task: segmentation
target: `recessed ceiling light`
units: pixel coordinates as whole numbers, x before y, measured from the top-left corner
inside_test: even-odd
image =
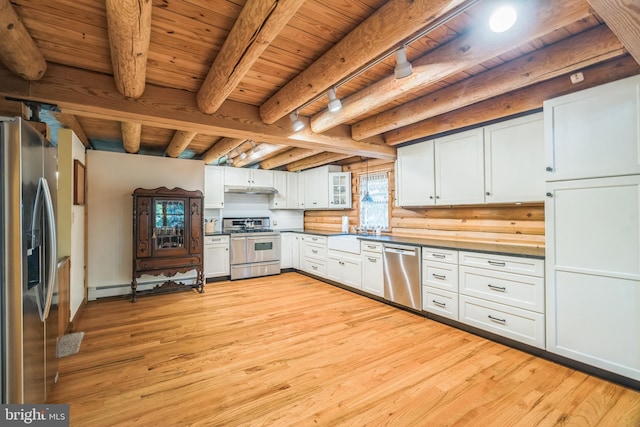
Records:
[[[504,32],[511,28],[515,24],[517,17],[517,13],[514,7],[510,6],[501,6],[493,12],[491,16],[489,21],[489,25],[492,31],[499,33]]]

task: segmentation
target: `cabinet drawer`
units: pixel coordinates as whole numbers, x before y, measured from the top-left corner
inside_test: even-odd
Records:
[[[327,276],[327,269],[326,262],[314,259],[305,258],[304,263],[304,271],[321,276]]]
[[[206,245],[223,244],[228,244],[229,242],[229,236],[205,236],[204,240],[204,244]]]
[[[540,259],[500,255],[496,255],[468,252],[460,251],[460,265],[483,268],[513,273],[530,275],[540,277],[544,277],[544,261]]]
[[[326,245],[327,241],[327,237],[325,236],[319,236],[306,234],[304,235],[303,236],[303,240],[306,242],[315,243],[323,245]]]
[[[326,246],[318,245],[314,245],[306,243],[304,247],[304,257],[314,258],[322,260],[326,260],[327,252]]]
[[[422,298],[423,296],[422,307],[423,311],[425,311],[458,321],[458,293],[446,291],[428,286],[423,286],[422,291]]]
[[[422,254],[422,259],[426,261],[430,260],[440,262],[451,263],[458,264],[458,251],[454,250],[440,249],[425,247],[423,247]]]
[[[544,313],[544,282],[543,278],[494,271],[470,267],[460,266],[459,271],[460,279],[459,292],[464,294],[537,312]]]
[[[459,321],[466,324],[539,348],[545,348],[545,329],[544,318],[542,314],[491,302],[460,294],[459,299]]]
[[[136,267],[137,271],[162,269],[171,268],[187,268],[190,266],[195,266],[201,265],[202,261],[199,256],[191,256],[193,257],[171,258],[140,259],[136,260]]]
[[[422,284],[425,285],[453,292],[458,292],[458,268],[457,264],[452,264],[430,261],[423,261],[422,276]]]
[[[361,241],[361,251],[369,252],[382,253],[382,243],[369,241]]]

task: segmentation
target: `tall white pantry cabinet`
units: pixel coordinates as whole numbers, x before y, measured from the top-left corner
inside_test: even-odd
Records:
[[[545,204],[546,232],[546,345],[548,351],[640,381],[640,75],[628,78],[546,101],[544,108],[547,197]]]

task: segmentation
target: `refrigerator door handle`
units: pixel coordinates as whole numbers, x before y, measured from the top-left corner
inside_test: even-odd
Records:
[[[43,190],[44,198],[44,204],[46,211],[46,216],[47,224],[46,228],[48,235],[46,240],[48,246],[47,250],[48,266],[46,270],[45,304],[41,317],[43,321],[48,317],[53,298],[53,294],[57,272],[57,243],[55,217],[52,198],[46,178],[40,178],[40,186]]]

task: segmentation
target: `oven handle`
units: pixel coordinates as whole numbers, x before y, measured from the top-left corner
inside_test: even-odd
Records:
[[[280,238],[280,236],[279,235],[275,235],[273,236],[247,237],[247,240],[249,240],[253,242],[266,241],[270,241],[279,240]]]

